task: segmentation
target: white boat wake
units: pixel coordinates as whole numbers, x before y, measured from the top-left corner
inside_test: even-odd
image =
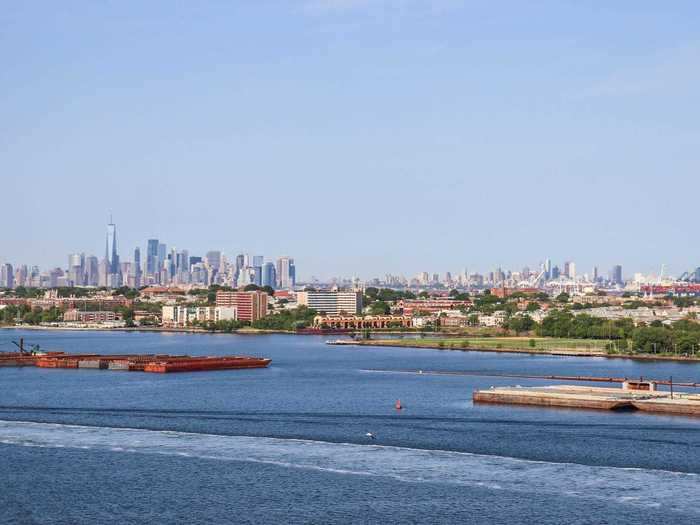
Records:
[[[184,432],[85,426],[0,420],[0,442],[7,445],[62,448],[167,455],[229,461],[252,462],[354,475],[387,477],[406,482],[431,482],[483,487],[487,489],[606,500],[628,505],[656,508],[700,515],[700,509],[696,504],[700,489],[700,477],[696,474],[646,469],[593,466],[580,464],[532,461],[513,458],[437,450],[429,450],[368,444],[332,443],[319,441],[189,433]]]

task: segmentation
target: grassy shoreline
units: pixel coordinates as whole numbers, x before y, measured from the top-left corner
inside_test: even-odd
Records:
[[[455,337],[455,333],[448,337],[439,337],[446,335],[435,332],[423,338],[389,339],[341,339],[337,344],[341,345],[433,349],[442,350],[508,353],[578,357],[597,357],[654,361],[700,362],[700,356],[692,357],[663,354],[656,355],[650,354],[610,353],[605,350],[606,340],[590,340],[532,337]],[[28,325],[26,326],[0,326],[0,330],[77,331],[136,332],[206,334],[261,335],[281,334],[290,335],[308,335],[285,330],[260,329],[245,327],[232,332],[219,332],[196,328],[135,327],[129,328],[61,327]],[[535,347],[530,347],[530,341],[535,341]],[[386,335],[390,332],[380,332]]]
[[[610,353],[603,348],[584,347],[585,342],[578,348],[574,347],[558,346],[556,340],[544,338],[535,339],[536,343],[547,342],[550,347],[532,347],[512,344],[509,346],[505,344],[507,339],[521,339],[527,342],[533,338],[509,338],[472,338],[468,340],[469,344],[460,346],[456,340],[432,339],[411,339],[341,340],[336,343],[341,345],[431,349],[439,350],[508,353],[578,357],[599,357],[617,359],[627,359],[647,361],[672,361],[696,363],[700,361],[700,357],[660,354],[656,355],[652,354]],[[488,343],[484,343],[484,339],[488,339]],[[606,341],[598,341],[604,345]]]

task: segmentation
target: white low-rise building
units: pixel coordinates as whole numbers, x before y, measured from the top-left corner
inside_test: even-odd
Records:
[[[506,315],[506,311],[497,311],[490,315],[479,315],[479,326],[484,327],[499,327],[503,325],[505,321]]]
[[[164,326],[172,326],[183,327],[191,325],[196,322],[201,323],[215,322],[227,320],[237,320],[237,311],[235,307],[213,306],[180,306],[168,305],[162,307],[162,321]]]

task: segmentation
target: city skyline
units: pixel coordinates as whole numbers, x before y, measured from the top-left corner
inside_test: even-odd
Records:
[[[268,285],[279,288],[293,288],[293,282],[328,282],[332,280],[359,279],[366,282],[372,281],[404,286],[416,281],[423,285],[452,282],[453,270],[443,270],[436,272],[423,270],[411,274],[391,272],[376,272],[371,276],[346,275],[334,274],[331,269],[322,277],[313,276],[298,279],[294,259],[288,256],[267,257],[240,252],[228,259],[224,250],[206,250],[202,256],[185,249],[179,250],[176,245],[169,245],[156,238],[148,238],[143,245],[145,257],[141,258],[141,245],[133,248],[133,258],[121,257],[117,240],[117,227],[110,213],[105,240],[105,250],[103,259],[84,251],[68,253],[68,266],[54,265],[45,266],[43,270],[65,269],[68,279],[79,285],[98,285],[96,274],[104,276],[99,285],[117,287],[122,285],[137,286],[165,283],[192,284],[176,274],[183,270],[189,274],[199,269],[195,267],[199,262],[218,272],[223,264],[231,264],[237,274],[227,282],[243,286],[247,284]],[[546,280],[566,278],[576,281],[595,282],[607,276],[609,282],[622,284],[629,279],[629,275],[623,278],[622,264],[614,264],[608,269],[596,264],[587,269],[577,265],[576,261],[566,260],[558,262],[546,257],[532,267],[526,264],[516,268],[497,266],[487,269],[465,267],[454,273],[454,282],[468,286],[472,275],[479,282],[499,283],[509,280],[526,282],[539,274]],[[673,278],[698,270],[692,267],[674,276],[666,265],[662,264],[658,272],[645,273],[633,268],[635,276]],[[9,271],[6,267],[8,263],[14,267],[43,267],[36,264],[19,263],[0,259],[5,274]],[[120,276],[123,271],[134,277],[133,282],[123,280],[115,281],[114,277]],[[77,267],[84,273],[82,278],[76,278]],[[162,266],[169,260],[170,270]],[[160,276],[163,271],[169,272],[168,276]]]
[[[516,269],[500,267],[485,271],[466,267],[456,272],[433,273],[425,270],[412,275],[385,273],[382,278],[375,276],[363,279],[339,275],[326,279],[297,279],[295,259],[287,255],[265,260],[265,256],[240,253],[229,259],[222,250],[208,250],[201,256],[184,249],[180,250],[174,245],[168,245],[156,238],[148,238],[145,243],[145,259],[141,259],[141,246],[134,247],[133,258],[129,260],[120,256],[117,240],[117,226],[110,213],[105,236],[105,253],[102,259],[85,252],[69,253],[67,267],[55,266],[41,272],[38,265],[16,264],[0,261],[0,286],[11,288],[18,285],[57,286],[105,286],[113,288],[124,286],[135,288],[148,285],[192,285],[207,286],[213,284],[241,287],[252,284],[280,289],[294,289],[297,282],[310,282],[367,283],[401,287],[436,286],[478,287],[499,285],[524,287],[541,285],[547,282],[600,283],[621,286],[631,281],[649,283],[678,278],[663,265],[657,274],[634,271],[634,276],[624,275],[622,265],[616,263],[607,271],[596,264],[588,271],[580,269],[572,259],[558,263],[547,257],[533,267],[525,265]],[[683,273],[679,278],[700,280],[700,266]]]
[[[461,2],[363,2],[265,2],[171,6],[111,4],[81,9],[28,4],[8,6],[0,24],[6,48],[17,50],[3,87],[0,171],[3,175],[4,212],[19,226],[0,233],[0,258],[49,265],[63,264],[58,254],[81,251],[102,255],[104,212],[111,209],[120,226],[119,244],[130,251],[149,237],[164,237],[201,254],[215,246],[232,254],[244,247],[252,253],[294,253],[303,259],[303,279],[325,272],[366,277],[391,271],[408,275],[436,266],[445,269],[532,266],[545,257],[575,261],[579,268],[620,264],[649,274],[664,265],[677,276],[700,263],[700,247],[691,242],[696,231],[695,198],[700,185],[695,158],[699,48],[692,21],[697,15],[696,5],[682,1],[672,9],[646,1],[603,10],[591,4],[505,2],[500,9]]]

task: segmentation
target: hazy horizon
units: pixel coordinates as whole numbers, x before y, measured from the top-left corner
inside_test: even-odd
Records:
[[[547,256],[556,264],[575,260],[578,275],[620,263],[625,273],[658,273],[663,262],[673,276],[700,265],[696,195],[700,189],[697,158],[700,74],[699,5],[680,1],[670,6],[648,1],[604,5],[594,2],[484,3],[449,0],[281,0],[228,4],[213,2],[173,5],[167,2],[98,4],[74,2],[7,5],[0,17],[0,117],[0,177],[6,226],[0,234],[0,262],[65,267],[69,252],[84,252],[102,257],[109,213],[117,225],[120,256],[127,261],[151,237],[199,256],[209,250],[295,257],[300,279],[430,272],[533,268]]]

